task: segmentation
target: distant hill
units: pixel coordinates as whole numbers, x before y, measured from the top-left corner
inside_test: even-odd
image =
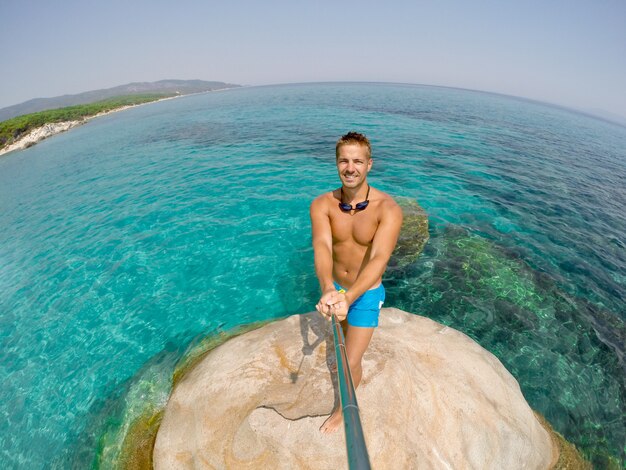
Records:
[[[214,81],[192,80],[163,80],[154,82],[137,82],[106,89],[95,90],[77,94],[48,98],[37,98],[15,105],[0,109],[0,121],[27,114],[47,110],[82,104],[86,104],[114,97],[129,95],[150,93],[177,94],[184,95],[228,88],[239,87],[240,85]]]

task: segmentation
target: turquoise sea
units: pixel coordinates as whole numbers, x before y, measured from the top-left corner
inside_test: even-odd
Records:
[[[497,356],[516,377],[529,403],[600,468],[624,464],[626,388],[624,355],[626,332],[626,128],[545,104],[496,95],[448,88],[389,84],[307,84],[234,89],[159,102],[108,115],[22,151],[0,157],[0,423],[0,463],[2,468],[84,468],[112,462],[132,418],[166,403],[174,364],[200,339],[245,324],[313,310],[318,290],[313,268],[308,207],[314,196],[339,186],[334,164],[334,142],[349,129],[366,133],[373,143],[372,185],[391,194],[418,200],[430,216],[430,239],[420,258],[407,268],[386,274],[387,304],[428,317],[465,332]]]

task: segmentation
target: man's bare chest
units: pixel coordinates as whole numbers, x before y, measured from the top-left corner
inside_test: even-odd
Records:
[[[369,246],[372,242],[379,223],[377,216],[372,212],[368,214],[365,210],[352,215],[345,213],[341,213],[331,214],[330,221],[333,240],[333,244],[352,243],[356,243],[363,246]]]

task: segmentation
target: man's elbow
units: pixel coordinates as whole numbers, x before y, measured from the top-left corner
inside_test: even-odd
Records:
[[[326,254],[330,255],[332,251],[331,244],[321,240],[317,241],[314,241],[313,244],[314,253],[317,254]]]
[[[381,253],[374,255],[370,260],[370,262],[379,268],[381,272],[381,275],[385,271],[390,259],[391,255],[391,253],[387,254],[388,253]]]

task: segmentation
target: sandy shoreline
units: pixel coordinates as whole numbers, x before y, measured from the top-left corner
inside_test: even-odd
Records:
[[[198,93],[193,93],[163,98],[144,103],[124,106],[83,118],[79,120],[58,122],[56,123],[48,123],[32,130],[11,144],[4,146],[0,151],[0,156],[13,151],[22,150],[30,147],[45,139],[57,134],[68,131],[72,128],[82,125],[95,118],[132,108],[167,100],[204,93],[227,90],[232,88],[226,88],[224,89],[214,90]]]

